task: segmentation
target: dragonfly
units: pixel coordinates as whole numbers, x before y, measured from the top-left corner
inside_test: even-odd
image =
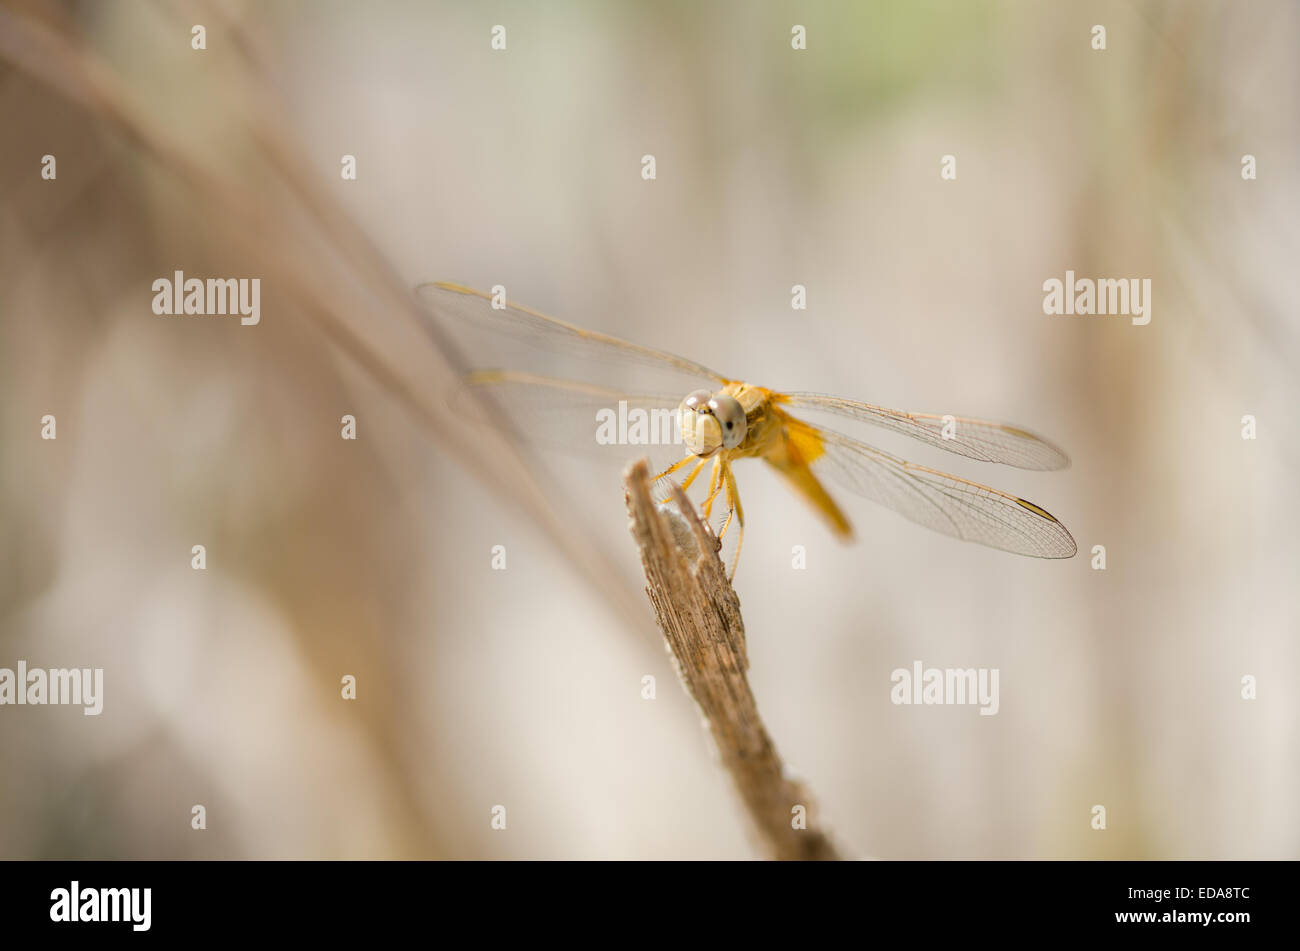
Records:
[[[1050,559],[1071,558],[1078,549],[1068,529],[1043,507],[1008,492],[903,459],[837,431],[807,421],[795,413],[820,412],[882,428],[971,459],[1031,470],[1058,470],[1069,466],[1069,456],[1049,441],[1019,426],[954,415],[908,412],[835,396],[770,389],[723,375],[689,359],[568,323],[505,299],[504,293],[491,294],[453,283],[433,282],[419,285],[415,293],[436,316],[466,323],[609,366],[661,370],[697,383],[687,393],[645,394],[583,380],[545,376],[509,369],[478,369],[463,377],[469,391],[497,395],[506,407],[561,406],[566,412],[627,406],[673,414],[685,454],[654,477],[656,482],[682,473],[681,487],[686,490],[708,469],[708,492],[700,508],[707,522],[716,503],[726,511],[717,534],[719,544],[734,523],[738,535],[729,575],[734,580],[743,541],[744,515],[733,466],[744,459],[762,460],[822,518],[833,534],[846,541],[854,537],[851,523],[824,483],[829,480],[924,527],[959,539],[1026,556]]]

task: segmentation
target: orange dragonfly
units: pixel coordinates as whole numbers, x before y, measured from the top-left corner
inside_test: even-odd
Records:
[[[1078,551],[1066,527],[1041,506],[1009,493],[897,457],[839,432],[806,422],[791,413],[795,410],[821,411],[898,432],[968,458],[1034,470],[1058,470],[1070,465],[1066,454],[1046,440],[1018,426],[958,416],[904,412],[854,400],[816,394],[777,391],[727,377],[683,357],[580,328],[506,300],[502,289],[495,295],[451,283],[420,284],[416,294],[435,315],[484,328],[580,358],[621,368],[648,367],[697,381],[690,393],[648,395],[580,380],[564,379],[503,369],[474,371],[464,378],[470,389],[503,397],[507,408],[543,404],[577,415],[581,406],[608,414],[615,407],[657,412],[673,418],[686,454],[659,473],[656,481],[687,469],[682,485],[685,490],[709,467],[709,490],[701,509],[707,521],[719,496],[727,512],[717,537],[723,538],[734,521],[739,530],[730,575],[734,577],[743,538],[744,517],[732,464],[743,458],[765,460],[826,522],[835,536],[852,539],[851,523],[823,485],[822,476],[936,532],[1018,554],[1043,558],[1070,558]]]

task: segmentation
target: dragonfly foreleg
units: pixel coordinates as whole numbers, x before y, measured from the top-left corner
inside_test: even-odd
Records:
[[[652,485],[671,475],[697,457],[691,455],[687,455],[656,476],[650,481]]]
[[[680,487],[685,491],[689,489],[691,485],[702,469],[706,461],[701,459],[692,470]],[[689,455],[672,466],[659,476],[652,480],[652,485],[657,484],[659,480],[665,478],[688,462],[697,457]],[[659,503],[665,505],[672,501],[672,496],[665,496]]]
[[[692,483],[702,470],[707,460],[701,459],[682,484],[681,488],[685,491],[689,489]]]

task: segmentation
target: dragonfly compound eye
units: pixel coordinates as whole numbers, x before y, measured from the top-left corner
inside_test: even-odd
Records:
[[[693,392],[687,396],[683,402],[683,407],[698,413],[698,412],[705,411],[711,395],[707,390],[700,389]]]
[[[689,452],[700,457],[708,457],[723,447],[723,430],[711,406],[711,394],[705,390],[699,390],[692,393],[683,400],[678,411],[678,419],[683,441]]]
[[[747,431],[747,421],[745,412],[740,403],[733,397],[719,393],[708,401],[708,405],[717,419],[721,430],[723,446],[729,449],[735,448],[743,442]]]

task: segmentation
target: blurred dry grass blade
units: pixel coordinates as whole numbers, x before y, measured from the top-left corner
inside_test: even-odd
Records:
[[[411,415],[394,412],[467,468],[498,498],[537,525],[611,608],[648,653],[655,646],[653,626],[633,587],[567,511],[564,494],[547,492],[504,434],[472,426],[452,412],[443,398],[460,374],[454,355],[419,312],[409,286],[321,183],[305,149],[287,133],[274,88],[248,74],[243,58],[207,55],[202,80],[218,88],[210,100],[178,78],[176,99],[195,112],[222,106],[203,123],[220,148],[160,111],[152,46],[128,65],[83,38],[81,24],[57,15],[57,7],[37,15],[0,5],[0,78],[22,121],[7,123],[16,142],[32,142],[42,112],[56,112],[82,162],[68,162],[60,149],[60,205],[51,216],[48,188],[39,201],[26,201],[33,176],[8,174],[0,198],[0,230],[12,276],[30,264],[29,290],[60,319],[5,322],[15,341],[9,355],[30,362],[24,329],[41,325],[54,339],[99,343],[128,327],[149,329],[130,343],[165,337],[168,325],[149,314],[150,280],[164,262],[219,265],[224,273],[259,275],[274,302],[261,326],[222,339],[222,355],[258,354],[248,365],[261,392],[292,392],[283,406],[255,405],[255,411],[297,410],[290,425],[308,430],[315,407],[310,373],[341,354]],[[373,562],[369,574],[337,546],[309,544],[320,528],[299,518],[311,507],[268,493],[239,520],[212,520],[208,530],[224,535],[225,550],[290,554],[232,566],[218,575],[281,611],[309,692],[333,681],[344,661],[370,690],[350,721],[364,739],[354,747],[369,754],[347,762],[375,769],[355,787],[383,791],[372,840],[391,858],[444,857],[456,848],[452,835],[439,828],[419,757],[412,755],[411,686],[388,652],[401,619],[396,608],[363,597],[392,583],[392,562]],[[94,571],[67,570],[68,554],[42,535],[51,555],[23,556],[40,568],[20,576],[0,600],[0,629],[44,633],[56,592],[84,591],[95,582]],[[79,827],[67,838],[25,838],[18,853],[106,858],[159,857],[145,837],[116,840],[110,831],[87,834]],[[166,760],[165,774],[176,777],[175,756],[190,752],[183,734],[165,730],[169,743],[137,742],[107,759],[141,774],[155,756]],[[383,510],[356,503],[367,519],[350,527],[344,514],[330,529],[364,552],[376,544]],[[187,444],[165,404],[140,402],[141,415],[167,446]],[[135,588],[120,601],[85,599],[97,626],[106,614],[130,616],[149,607]],[[126,31],[148,28],[166,9],[136,4],[115,9]],[[55,799],[37,825],[60,828],[83,820],[84,808]],[[335,835],[305,836],[295,856],[350,854]],[[362,596],[327,597],[314,590],[324,566]],[[232,830],[213,849],[277,855],[240,842]],[[0,783],[0,805],[16,816],[25,808]],[[50,287],[48,275],[67,275],[77,294]],[[313,803],[324,813],[348,798],[341,792]],[[192,616],[196,643],[202,623],[223,616],[214,610]],[[212,623],[224,649],[238,650],[218,619]],[[210,346],[186,335],[180,352],[196,353]],[[48,240],[57,224],[82,240]],[[150,555],[152,539],[141,530],[135,552]],[[13,551],[35,530],[34,524],[12,534]],[[63,368],[74,378],[85,366],[67,357]],[[123,636],[111,646],[129,655],[133,637]],[[234,389],[216,388],[233,407],[239,403]],[[167,843],[184,855],[196,847],[183,841]],[[383,461],[372,456],[370,472],[382,474]],[[124,487],[114,500],[129,506]],[[21,505],[32,505],[25,485]]]
[[[263,180],[248,169],[249,156],[241,155],[233,171],[217,167],[220,157],[190,143],[152,115],[114,68],[77,38],[21,14],[0,7],[0,56],[110,124],[185,186],[187,196],[215,230],[257,263],[268,284],[277,283],[284,297],[296,301],[334,343],[402,403],[441,446],[471,470],[503,500],[534,521],[628,624],[649,631],[632,590],[576,519],[568,517],[562,496],[545,490],[506,436],[468,425],[449,410],[444,399],[461,372],[451,348],[419,311],[411,291],[347,214],[314,182],[315,173],[288,132],[275,93],[245,72],[254,60],[247,43],[234,44],[244,55],[226,68],[251,140],[259,147],[252,159],[263,162],[275,186],[253,190],[246,182]]]
[[[801,784],[789,779],[760,715],[746,676],[749,665],[738,597],[728,581],[713,538],[681,488],[673,483],[674,500],[691,537],[653,501],[648,466],[643,459],[629,467],[625,482],[632,533],[638,546],[647,580],[647,592],[687,690],[700,707],[725,767],[730,773],[768,856],[782,860],[834,860],[840,858],[824,831],[813,821],[811,796]],[[796,825],[797,817],[803,818],[803,828]]]

